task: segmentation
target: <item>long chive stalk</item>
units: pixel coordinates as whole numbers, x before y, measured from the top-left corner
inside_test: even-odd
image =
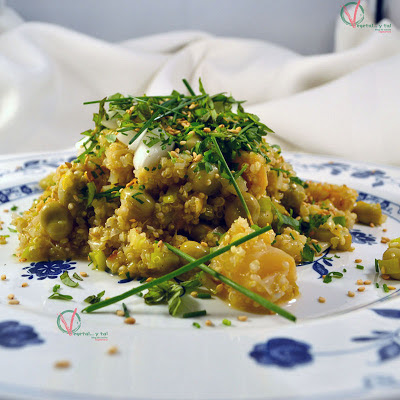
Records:
[[[261,296],[255,293],[225,276],[215,271],[215,270],[204,264],[200,264],[198,267],[207,273],[211,275],[219,280],[224,283],[230,286],[234,289],[248,297],[252,300],[256,302],[265,308],[278,314],[285,318],[294,322],[296,321],[296,317],[292,314],[273,303]],[[167,243],[165,243],[168,249],[177,255],[183,258],[187,261],[193,262],[196,259]]]
[[[251,226],[253,225],[253,221],[250,212],[243,196],[231,171],[228,165],[227,164],[215,137],[213,136],[212,135],[211,140],[212,140],[220,159],[224,167],[230,178],[230,180],[235,189],[244,209]]]
[[[192,96],[195,96],[195,92],[194,91],[186,79],[182,79],[183,82],[189,92]]]
[[[209,261],[213,258],[230,250],[233,246],[237,246],[262,234],[270,230],[271,226],[267,226],[249,234],[217,250],[212,253],[193,261],[186,265],[161,277],[154,279],[151,281],[113,297],[103,301],[90,305],[83,310],[81,310],[89,313],[95,310],[102,308],[120,301],[126,298],[137,294],[145,290],[164,282],[172,279],[195,268],[200,266],[200,265]]]

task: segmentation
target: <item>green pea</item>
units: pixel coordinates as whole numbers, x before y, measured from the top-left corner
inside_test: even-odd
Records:
[[[209,248],[203,246],[199,243],[195,241],[186,241],[180,246],[180,250],[189,255],[197,259],[202,257],[208,254],[209,252]]]
[[[71,233],[73,226],[73,220],[71,215],[67,208],[58,202],[57,201],[48,203],[41,209],[40,214],[40,222],[43,228],[53,240],[58,241],[67,237]]]
[[[246,214],[244,209],[239,198],[235,198],[232,202],[226,205],[225,212],[225,222],[229,228],[235,220],[239,217],[246,218]],[[244,193],[243,196],[248,208],[251,215],[254,223],[257,224],[260,214],[260,206],[257,200],[254,196],[249,193]]]
[[[129,216],[137,220],[144,220],[151,216],[154,211],[155,202],[151,195],[144,190],[142,190],[137,186],[132,186],[124,189],[121,194],[121,202],[125,203],[129,208]]]
[[[193,163],[189,168],[187,173],[188,179],[192,185],[194,191],[203,193],[207,195],[211,195],[216,193],[220,189],[221,185],[219,173],[218,168],[213,164],[211,171],[207,172],[207,171],[203,169],[199,171],[197,163]]]

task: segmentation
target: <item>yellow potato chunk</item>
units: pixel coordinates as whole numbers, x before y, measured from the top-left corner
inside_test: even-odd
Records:
[[[210,266],[227,277],[274,303],[285,303],[298,295],[298,287],[296,283],[297,275],[295,263],[293,257],[281,250],[271,246],[274,236],[273,230],[263,234],[239,246],[233,248],[229,251],[213,259]],[[216,286],[217,294],[236,308],[252,312],[268,312],[262,306],[228,286],[222,284]],[[232,225],[222,241],[221,246],[226,245],[253,231],[244,218],[238,218]]]

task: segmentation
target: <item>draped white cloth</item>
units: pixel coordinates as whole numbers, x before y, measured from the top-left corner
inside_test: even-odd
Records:
[[[116,92],[133,95],[148,94],[168,94],[174,89],[185,91],[181,79],[186,77],[195,89],[200,78],[209,93],[228,92],[238,99],[247,100],[246,109],[259,115],[263,121],[276,132],[269,140],[289,150],[335,155],[352,159],[400,165],[400,34],[392,24],[390,33],[380,33],[373,29],[351,28],[338,19],[336,33],[336,51],[331,54],[304,56],[264,41],[217,37],[198,31],[175,32],[135,39],[116,44],[98,40],[58,26],[41,23],[23,23],[13,13],[7,12],[0,16],[0,154],[64,149],[72,147],[79,138],[79,133],[92,126],[91,118],[96,106],[82,106],[83,101],[99,99]]]

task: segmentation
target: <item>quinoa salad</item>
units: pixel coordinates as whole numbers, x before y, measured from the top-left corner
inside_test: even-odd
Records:
[[[245,111],[243,103],[224,93],[212,95],[206,93],[200,80],[198,95],[184,79],[189,95],[174,90],[170,95],[150,96],[124,96],[118,93],[98,101],[99,111],[93,117],[95,127],[82,133],[83,137],[76,145],[78,154],[76,160],[60,165],[55,172],[39,182],[44,191],[23,214],[14,216],[13,222],[19,234],[18,258],[22,261],[35,261],[69,259],[88,259],[93,268],[119,276],[123,279],[143,279],[148,303],[155,302],[162,290],[170,296],[163,299],[169,302],[175,296],[175,304],[181,293],[173,288],[175,278],[187,289],[200,288],[218,296],[237,309],[253,312],[276,312],[283,315],[281,307],[299,295],[296,265],[309,262],[329,248],[340,251],[352,251],[352,238],[349,231],[356,222],[379,225],[385,220],[379,205],[357,202],[357,191],[345,186],[301,180],[288,162],[282,156],[280,147],[269,143],[265,137],[272,130],[255,115]],[[169,311],[174,316],[174,304]]]

